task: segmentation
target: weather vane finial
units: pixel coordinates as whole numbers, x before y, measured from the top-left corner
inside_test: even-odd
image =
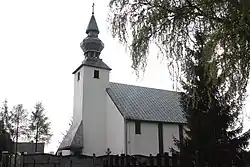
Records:
[[[92,10],[92,14],[94,14],[94,5],[95,5],[93,1]]]

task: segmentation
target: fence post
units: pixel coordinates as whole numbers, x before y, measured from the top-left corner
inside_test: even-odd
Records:
[[[61,167],[61,163],[63,162],[62,158],[62,154],[59,154],[60,159],[59,160],[59,167]]]
[[[151,153],[149,157],[150,161],[149,159],[150,163],[149,164],[150,166],[151,167],[155,166],[154,165],[154,160],[152,156],[152,155]]]
[[[164,154],[164,167],[169,167],[169,155],[166,151]]]
[[[24,157],[25,154],[24,151],[21,155],[21,159],[20,166],[25,167],[25,161],[24,163],[25,159],[25,155]]]
[[[1,152],[2,156],[1,161],[2,167],[8,167],[9,163],[10,159],[9,161],[10,157],[9,159],[9,155],[8,151],[3,151]]]
[[[130,167],[130,156],[126,154],[126,167]]]
[[[8,153],[7,155],[8,161],[8,165],[5,167],[11,167],[12,165],[12,161],[13,157],[12,154]]]
[[[109,155],[109,159],[110,163],[109,161],[109,167],[113,167],[114,165],[113,161],[114,157],[113,155]]]
[[[115,158],[115,167],[119,167],[119,155],[116,155]]]
[[[178,162],[176,161],[178,161],[177,156],[177,154],[173,153],[172,154],[172,165],[173,167],[177,167],[178,166]]]
[[[132,157],[132,167],[136,167],[136,157]]]
[[[111,152],[110,148],[107,148],[106,154],[107,156],[107,164],[105,164],[109,167],[111,167],[112,166],[111,161],[111,154],[110,156]]]
[[[157,159],[157,166],[161,166],[160,167],[162,166],[161,154],[159,154],[161,153],[157,154],[156,161]]]
[[[125,167],[125,154],[121,154],[121,167]]]
[[[94,152],[93,155],[93,167],[96,167],[96,157]]]

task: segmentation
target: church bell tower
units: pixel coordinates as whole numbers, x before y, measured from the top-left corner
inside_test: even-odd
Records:
[[[104,48],[104,43],[98,38],[99,31],[94,14],[94,4],[91,18],[86,31],[87,37],[81,42],[80,46],[84,53],[84,59],[79,67],[73,72],[74,76],[74,92],[73,121],[72,125],[60,145],[57,152],[59,154],[69,155],[70,154],[76,154],[93,155],[94,153],[98,156],[99,155],[104,155],[107,149],[106,146],[107,131],[106,127],[107,101],[107,95],[106,90],[109,86],[109,73],[111,69],[104,63],[100,57],[101,53]]]
[[[107,149],[106,146],[106,90],[109,86],[109,73],[111,69],[104,63],[100,57],[101,53],[104,48],[104,43],[99,39],[98,34],[100,33],[98,28],[93,9],[91,17],[86,31],[87,37],[81,42],[80,46],[84,53],[84,59],[81,65],[73,72],[74,76],[74,101],[73,122],[82,122],[83,145],[82,149],[82,153],[86,155],[93,155],[94,152],[97,155],[103,155]]]

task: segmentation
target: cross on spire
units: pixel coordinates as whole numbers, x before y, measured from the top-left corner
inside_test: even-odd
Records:
[[[92,9],[92,14],[94,14],[94,6],[95,4],[93,2]]]

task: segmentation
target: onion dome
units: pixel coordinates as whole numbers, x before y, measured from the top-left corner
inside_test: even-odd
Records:
[[[85,58],[99,58],[99,56],[104,47],[104,43],[98,38],[99,31],[94,14],[94,12],[92,12],[92,15],[87,28],[86,33],[88,36],[81,42],[80,46],[84,52]]]

